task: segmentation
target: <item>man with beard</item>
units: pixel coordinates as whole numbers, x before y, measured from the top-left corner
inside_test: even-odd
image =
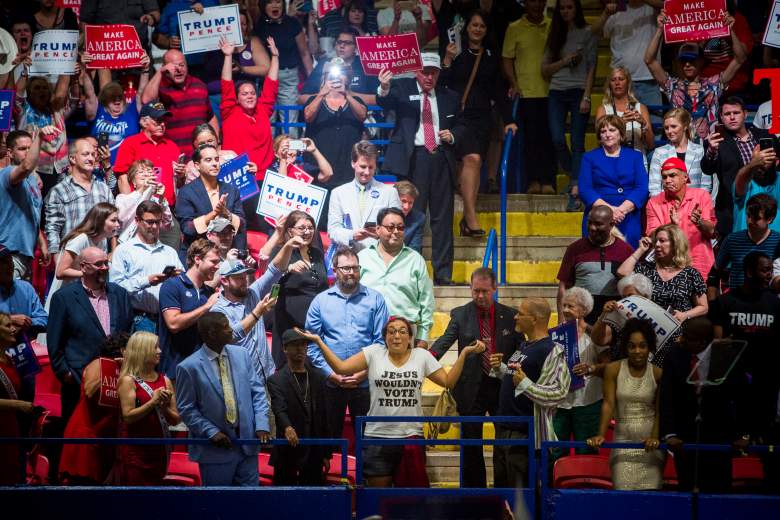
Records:
[[[633,252],[632,248],[623,240],[613,235],[613,212],[607,205],[593,206],[588,216],[588,235],[570,244],[567,248],[558,273],[559,287],[557,297],[557,305],[559,320],[562,316],[562,300],[565,290],[573,286],[582,287],[593,295],[594,307],[591,313],[586,317],[586,321],[592,325],[601,313],[605,303],[618,297],[616,270]]]
[[[352,248],[340,247],[333,257],[333,270],[337,278],[336,284],[315,297],[308,310],[305,326],[306,330],[321,337],[341,359],[347,359],[365,347],[376,343],[383,344],[382,329],[389,316],[385,301],[380,293],[361,284],[360,266],[356,252]],[[366,371],[346,376],[336,374],[325,361],[317,345],[310,343],[308,355],[313,365],[323,371],[327,377],[326,392],[327,413],[331,437],[341,437],[347,404],[352,418],[367,414],[370,406],[370,399]]]
[[[79,399],[82,370],[91,361],[99,355],[100,347],[108,336],[123,332],[130,332],[133,321],[132,305],[127,291],[118,285],[107,281],[109,272],[109,263],[107,255],[101,248],[89,247],[80,252],[78,263],[82,276],[80,282],[74,282],[57,291],[52,298],[47,331],[47,345],[53,371],[62,384],[61,397],[62,410],[61,415],[63,422],[67,423]]]
[[[52,260],[55,266],[60,248],[60,242],[73,228],[77,226],[95,205],[102,202],[114,204],[114,198],[107,184],[94,180],[93,173],[96,162],[96,150],[86,138],[80,138],[71,143],[69,150],[70,173],[51,189],[45,199],[45,233],[48,243],[49,252],[53,255]]]
[[[267,378],[274,373],[275,365],[266,336],[266,332],[262,316],[276,304],[276,298],[269,295],[272,285],[276,283],[287,270],[292,251],[302,245],[302,238],[297,236],[287,241],[277,254],[261,277],[249,285],[248,274],[254,270],[237,259],[225,259],[218,270],[222,292],[211,311],[225,314],[228,318],[233,334],[232,344],[244,347],[250,354],[255,369],[265,386]]]
[[[126,174],[135,160],[150,159],[154,165],[158,181],[166,187],[164,193],[170,207],[175,207],[176,189],[184,185],[186,174],[185,165],[179,161],[179,148],[166,134],[166,126],[171,117],[171,112],[160,102],[147,103],[141,108],[139,121],[141,128],[141,133],[125,138],[118,150],[114,167],[114,173],[117,179],[118,188],[121,193],[131,193],[132,189]],[[173,226],[177,226],[175,218]]]

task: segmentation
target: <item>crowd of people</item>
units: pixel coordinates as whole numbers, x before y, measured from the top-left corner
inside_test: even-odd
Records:
[[[772,105],[750,81],[753,68],[774,63],[776,51],[756,45],[771,2],[728,2],[722,20],[730,36],[664,46],[662,0],[607,2],[593,25],[586,23],[581,0],[398,2],[377,10],[371,0],[348,1],[321,18],[308,2],[239,1],[242,44],[222,40],[214,51],[183,55],[176,13],[235,2],[146,0],[130,5],[83,0],[79,14],[43,0],[0,5],[0,52],[18,51],[0,62],[0,87],[15,91],[11,130],[2,134],[0,173],[0,435],[23,436],[43,411],[33,404],[36,377],[17,370],[34,342],[44,345],[61,388],[59,413],[64,437],[167,437],[179,429],[211,443],[188,448],[205,485],[258,485],[257,448],[234,440],[284,438],[289,444],[272,448],[275,484],[322,484],[334,447],[299,445],[300,438],[341,438],[346,416],[422,416],[422,384],[426,378],[451,390],[462,415],[532,416],[533,423],[496,424],[497,439],[524,439],[533,427],[536,447],[495,446],[493,485],[504,488],[528,482],[528,462],[544,440],[569,438],[589,443],[580,453],[595,453],[615,420],[614,440],[645,443],[645,450],[613,450],[610,459],[616,489],[660,489],[665,443],[674,454],[681,489],[693,488],[694,462],[684,442],[731,443],[737,448],[780,441],[780,379],[774,370],[780,339],[780,246],[778,140],[770,133]],[[471,302],[452,311],[445,333],[434,339],[434,286],[453,285],[454,227],[462,237],[484,238],[477,209],[480,193],[497,191],[497,159],[504,136],[512,133],[519,153],[509,172],[526,180],[525,193],[555,195],[557,172],[568,174],[568,211],[583,211],[582,236],[567,248],[558,273],[557,310],[543,298],[525,298],[513,307],[495,302],[496,274],[482,267],[470,273]],[[146,51],[139,70],[92,69],[93,55],[80,51],[74,75],[37,75],[30,70],[32,37],[39,31],[116,23],[133,24]],[[67,445],[53,457],[52,481],[68,484],[158,485],[165,477],[170,451],[164,446]],[[221,166],[243,153],[259,189],[268,171],[310,179],[328,193],[319,219],[304,210],[264,219],[258,212],[260,193],[247,197],[219,177]],[[423,50],[421,71],[367,75],[357,54],[356,37],[414,32]],[[380,445],[366,448],[363,471],[369,486],[427,486],[424,448]],[[707,375],[713,339],[746,340],[746,351],[718,389],[687,384]],[[664,310],[680,328],[661,338],[649,318],[612,321],[621,298],[636,296]],[[701,454],[700,488],[724,493],[730,487],[730,453]],[[576,321],[580,363],[569,367],[565,349],[548,331],[554,309],[560,323]],[[2,444],[1,485],[23,480],[25,447]],[[464,486],[485,487],[488,481],[480,446],[463,448]],[[366,427],[367,438],[419,438],[423,424],[375,422]],[[608,38],[612,59],[601,104],[592,106],[600,37]],[[780,462],[772,453],[764,457],[767,490],[777,492]],[[592,115],[599,146],[586,152],[585,137]],[[482,438],[482,424],[463,424],[462,437]],[[447,372],[439,360],[457,343],[458,357]],[[425,225],[431,230],[430,255],[422,256]],[[463,202],[461,220],[455,225],[455,193]],[[369,125],[382,112],[391,129]],[[751,124],[748,102],[763,102]],[[393,184],[377,179],[380,170],[397,178]],[[293,123],[283,132],[271,122]],[[661,123],[660,147],[653,131]]]

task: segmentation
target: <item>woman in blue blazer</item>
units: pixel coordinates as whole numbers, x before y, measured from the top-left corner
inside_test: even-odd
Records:
[[[625,136],[625,124],[619,116],[607,115],[596,121],[596,130],[602,146],[584,154],[581,166],[579,181],[580,196],[586,205],[582,225],[583,236],[587,236],[587,216],[592,206],[607,205],[612,209],[614,215],[613,220],[632,247],[636,248],[641,237],[641,213],[648,196],[648,177],[642,154],[635,150],[620,146]]]
[[[184,237],[182,249],[185,254],[189,245],[197,239],[205,237],[209,223],[217,217],[225,218],[230,221],[236,233],[233,246],[238,249],[246,249],[246,228],[244,214],[238,189],[231,184],[223,183],[217,180],[220,169],[219,153],[214,145],[204,144],[195,150],[192,157],[193,163],[199,171],[200,175],[197,179],[181,188],[177,195],[175,210],[176,217],[179,221]]]

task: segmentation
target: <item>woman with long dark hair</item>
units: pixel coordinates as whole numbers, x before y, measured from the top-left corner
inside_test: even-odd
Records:
[[[480,181],[480,170],[490,144],[492,131],[495,125],[493,106],[497,109],[504,123],[504,133],[518,130],[513,120],[505,82],[501,79],[500,58],[494,47],[489,14],[478,9],[467,16],[461,33],[462,51],[458,55],[456,46],[453,42],[447,46],[439,79],[441,84],[453,90],[458,94],[469,134],[455,143],[461,165],[459,177],[459,190],[463,200],[463,217],[459,223],[461,236],[483,236],[486,232],[480,228],[476,211],[476,204]]]
[[[546,45],[541,71],[544,78],[550,82],[548,110],[551,135],[560,167],[570,175],[570,199],[568,209],[572,211],[582,209],[582,203],[579,199],[578,179],[581,160],[585,150],[584,145],[585,131],[591,108],[590,94],[595,74],[597,42],[585,20],[580,0],[557,0]],[[567,114],[570,118],[571,152],[566,142],[566,124]]]

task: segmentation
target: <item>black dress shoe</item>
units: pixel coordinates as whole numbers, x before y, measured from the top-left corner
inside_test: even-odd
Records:
[[[457,284],[453,281],[454,280],[449,279],[435,279],[434,281],[434,285],[441,286],[453,286]]]

